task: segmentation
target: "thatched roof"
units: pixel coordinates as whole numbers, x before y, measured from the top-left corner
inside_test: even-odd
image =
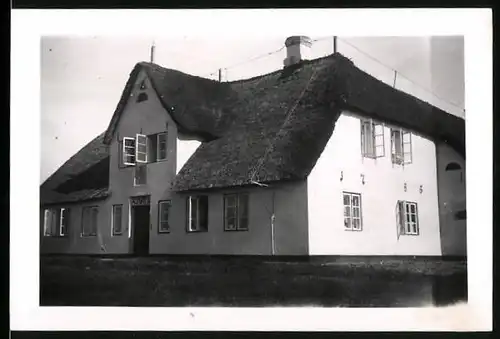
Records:
[[[244,185],[276,181],[305,179],[311,171],[333,132],[336,120],[343,109],[354,110],[359,114],[400,125],[438,141],[445,141],[465,157],[465,124],[464,120],[389,86],[357,68],[349,59],[337,53],[327,57],[304,62],[266,75],[240,81],[221,83],[143,62],[134,67],[106,132],[92,141],[57,171],[42,187],[62,195],[61,199],[91,186],[104,192],[108,181],[82,185],[80,181],[84,178],[95,177],[96,171],[102,171],[100,177],[109,176],[109,151],[108,146],[137,76],[142,70],[146,72],[164,108],[173,118],[181,132],[198,135],[204,141],[179,172],[174,183],[174,190],[181,191]]]
[[[464,120],[441,110],[414,97],[389,86],[357,68],[350,60],[338,53],[327,57],[310,61],[269,74],[251,79],[229,83],[232,89],[237,95],[237,100],[223,107],[234,115],[233,125],[219,138],[203,143],[186,163],[177,176],[173,189],[181,191],[251,184],[255,181],[263,183],[281,180],[294,180],[306,178],[313,168],[331,135],[340,112],[344,109],[350,109],[364,115],[402,126],[437,140],[447,142],[464,156],[465,150],[465,124]]]
[[[42,205],[59,203],[64,202],[73,202],[103,198],[109,195],[108,189],[109,179],[109,147],[103,143],[104,132],[85,146],[67,161],[41,185],[40,192],[40,201]]]

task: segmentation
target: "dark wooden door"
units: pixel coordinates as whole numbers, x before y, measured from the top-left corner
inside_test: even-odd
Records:
[[[149,237],[150,223],[149,206],[134,206],[133,209],[133,248],[134,254],[139,255],[147,255],[149,252]]]

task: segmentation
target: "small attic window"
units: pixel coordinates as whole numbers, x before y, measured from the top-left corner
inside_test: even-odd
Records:
[[[461,170],[461,167],[458,163],[452,162],[448,164],[445,169],[447,171]]]
[[[141,102],[148,100],[148,96],[147,94],[143,92],[144,93],[140,93],[138,96],[137,101],[138,103]]]

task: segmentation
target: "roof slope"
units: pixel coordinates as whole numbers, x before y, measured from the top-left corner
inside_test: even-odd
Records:
[[[231,114],[225,110],[221,102],[230,101],[234,96],[229,84],[186,74],[179,71],[164,68],[152,63],[140,62],[133,69],[130,75],[104,137],[104,142],[109,144],[124,108],[130,95],[137,77],[142,70],[147,74],[162,105],[170,115],[182,132],[201,136],[208,140],[219,137],[228,128],[231,121]]]
[[[109,169],[109,147],[103,143],[104,132],[86,145],[68,160],[41,185],[40,192],[40,200],[42,204],[53,204],[63,202],[73,202],[107,197],[109,193],[108,191]]]
[[[465,124],[463,119],[452,115],[384,83],[357,68],[350,60],[338,53],[327,57],[301,63],[293,67],[252,79],[229,83],[239,99],[225,108],[235,116],[232,126],[222,137],[202,144],[179,172],[173,188],[180,191],[250,184],[255,181],[262,182],[303,179],[310,173],[332,134],[335,123],[342,109],[353,109],[362,114],[408,128],[437,140],[445,141],[464,155],[465,151]]]
[[[465,157],[465,121],[384,83],[357,68],[349,59],[337,53],[327,57],[303,62],[269,74],[245,80],[223,83],[190,75],[144,62],[138,63],[132,71],[106,132],[98,136],[70,159],[41,186],[42,203],[79,200],[107,196],[109,169],[109,144],[138,74],[144,69],[163,106],[175,121],[181,132],[200,136],[204,141],[179,172],[174,183],[174,189],[180,191],[243,185],[261,182],[303,179],[310,173],[334,130],[335,123],[342,109],[352,109],[360,114],[396,124],[435,139],[447,142]]]

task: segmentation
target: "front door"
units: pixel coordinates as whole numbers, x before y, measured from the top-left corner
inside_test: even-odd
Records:
[[[137,255],[147,255],[149,252],[149,241],[150,219],[150,205],[142,205],[140,206],[132,206],[132,216],[133,238],[133,253]]]

